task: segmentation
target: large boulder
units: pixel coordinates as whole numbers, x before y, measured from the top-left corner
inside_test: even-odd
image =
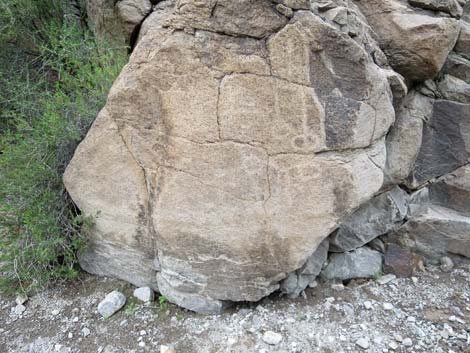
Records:
[[[143,24],[138,44],[110,93],[106,104],[66,170],[64,182],[73,199],[84,213],[95,217],[95,226],[89,237],[90,245],[80,257],[80,264],[90,272],[122,278],[135,284],[157,289],[171,301],[195,311],[211,313],[220,311],[228,301],[256,301],[278,289],[281,281],[293,272],[314,276],[308,264],[316,249],[344,218],[377,193],[382,186],[385,161],[384,137],[394,120],[393,98],[386,72],[377,66],[365,46],[310,11],[297,11],[291,21],[274,11],[274,4],[267,0],[206,2],[185,0],[174,5],[157,7]]]
[[[460,33],[460,26],[457,20],[450,18],[436,16],[433,12],[414,8],[405,2],[397,0],[358,0],[355,1],[363,12],[378,37],[379,45],[387,56],[392,67],[410,81],[422,81],[435,77],[442,67],[449,53],[453,48]],[[419,3],[423,4],[426,1],[413,1],[415,5]]]

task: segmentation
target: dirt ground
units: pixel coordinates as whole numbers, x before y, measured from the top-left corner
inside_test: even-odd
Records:
[[[235,306],[218,316],[203,316],[181,309],[158,298],[151,304],[141,304],[132,295],[133,287],[125,282],[83,274],[78,281],[44,291],[30,298],[25,304],[26,309],[22,314],[15,313],[15,297],[0,295],[0,353],[87,352],[113,353],[118,352],[160,352],[161,345],[173,346],[177,353],[248,352],[268,353],[273,352],[448,352],[470,352],[470,268],[464,267],[446,273],[437,268],[429,268],[412,278],[394,280],[386,284],[380,284],[376,281],[352,281],[343,289],[333,288],[331,283],[319,281],[318,287],[307,289],[303,298],[291,299],[274,294],[258,303],[246,303]],[[111,290],[121,290],[127,297],[127,306],[110,318],[102,319],[97,311],[97,305]],[[273,345],[265,343],[268,330],[282,336],[281,341]]]

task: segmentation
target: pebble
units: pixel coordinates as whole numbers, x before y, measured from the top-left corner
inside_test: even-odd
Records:
[[[381,276],[381,277],[377,279],[377,283],[381,284],[379,285],[384,285],[396,279],[396,275],[392,274],[386,274],[388,275]]]
[[[262,338],[264,342],[270,345],[275,345],[279,344],[282,340],[282,335],[278,333],[271,331],[266,331],[263,336]]]
[[[397,350],[399,346],[398,345],[395,341],[391,341],[388,346],[389,346],[389,348],[393,350]]]
[[[55,309],[51,311],[51,314],[54,316],[56,316],[60,314],[60,310],[56,309]]]
[[[71,339],[73,338],[73,333],[71,332],[68,333],[68,338]]]
[[[454,267],[454,264],[451,258],[446,256],[440,258],[440,267],[443,272],[451,272]]]
[[[106,296],[98,305],[98,311],[104,318],[108,318],[114,314],[118,311],[125,305],[126,299],[125,295],[117,291],[113,291]]]
[[[139,347],[144,348],[146,346],[145,342],[141,341],[138,343],[138,345]]]
[[[161,345],[160,348],[160,353],[176,353],[176,350],[172,347],[164,345]]]
[[[343,284],[341,283],[336,283],[331,285],[331,288],[336,291],[343,291],[345,288]]]
[[[13,308],[13,312],[17,315],[19,315],[23,314],[26,309],[25,305],[19,304],[17,305]]]
[[[360,338],[355,342],[355,344],[363,349],[368,349],[370,345],[369,339],[364,337]]]
[[[89,328],[85,327],[81,330],[81,332],[84,337],[88,337],[89,336],[91,332]]]
[[[16,298],[15,301],[17,305],[23,305],[28,299],[27,295],[23,294],[19,294]]]
[[[402,343],[403,345],[407,347],[411,347],[413,344],[411,339],[409,338],[405,338]]]
[[[391,303],[384,303],[383,305],[383,309],[387,311],[393,310],[394,307],[393,306]]]
[[[364,301],[363,306],[364,304],[365,309],[370,310],[373,308],[372,302],[368,301]]]
[[[135,289],[133,293],[134,297],[135,297],[139,300],[146,303],[154,301],[155,298],[155,294],[153,290],[149,287],[142,287]]]

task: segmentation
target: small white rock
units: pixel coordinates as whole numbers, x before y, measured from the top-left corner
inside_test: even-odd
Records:
[[[154,301],[155,295],[154,291],[149,287],[141,287],[134,290],[133,295],[138,299],[143,302],[150,302]]]
[[[383,305],[383,309],[387,311],[393,310],[394,307],[393,306],[391,303],[384,303]]]
[[[145,342],[142,341],[138,343],[138,346],[142,348],[144,348],[146,346]]]
[[[312,281],[311,283],[309,283],[308,287],[311,288],[316,288],[318,286],[318,282],[316,280]]]
[[[68,338],[71,339],[73,338],[73,333],[71,332],[68,333]]]
[[[402,343],[403,345],[407,347],[411,347],[413,344],[411,339],[409,338],[405,338]]]
[[[17,305],[22,305],[28,300],[28,296],[24,294],[20,294],[16,297],[15,301]]]
[[[104,318],[108,318],[121,309],[125,305],[126,299],[125,295],[117,291],[113,291],[106,296],[98,305],[98,311]]]
[[[262,338],[264,342],[270,345],[275,345],[279,344],[282,340],[282,335],[278,333],[271,331],[266,331],[263,336]]]
[[[148,333],[144,330],[141,330],[140,332],[140,336],[144,336]]]
[[[345,288],[343,284],[341,283],[336,283],[331,285],[331,288],[336,291],[343,291]]]
[[[381,277],[377,279],[377,283],[384,285],[396,279],[396,276],[393,274],[386,274],[388,275],[381,276]]]
[[[84,337],[88,337],[89,336],[91,332],[89,328],[85,327],[81,330],[81,332]]]
[[[355,344],[363,349],[368,349],[370,345],[369,339],[364,337],[360,338],[355,342]]]
[[[161,345],[160,348],[160,353],[176,353],[176,350],[173,348],[169,346],[163,345]]]
[[[398,345],[395,341],[391,341],[388,346],[390,346],[388,347],[392,350],[396,350],[398,349]]]
[[[60,314],[60,310],[56,309],[55,309],[51,311],[51,314],[54,316],[56,316]]]
[[[370,310],[373,308],[372,302],[368,301],[364,301],[363,306],[364,304],[365,309]]]
[[[20,304],[18,305],[17,305],[13,308],[13,312],[17,315],[19,315],[23,314],[26,309],[26,307],[24,305]]]

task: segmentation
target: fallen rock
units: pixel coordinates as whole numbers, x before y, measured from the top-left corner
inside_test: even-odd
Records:
[[[444,74],[448,74],[458,78],[466,82],[466,83],[470,83],[470,60],[469,60],[462,56],[456,53],[452,52],[448,56],[442,71]]]
[[[440,267],[442,271],[447,272],[451,272],[454,266],[452,259],[449,257],[445,256],[440,258]]]
[[[143,302],[150,302],[154,301],[155,295],[154,291],[149,287],[141,287],[134,290],[133,295],[138,299]]]
[[[22,305],[27,302],[29,298],[28,297],[26,294],[19,294],[15,299],[15,303],[18,305]]]
[[[335,279],[340,280],[347,280],[355,278],[372,278],[382,271],[382,254],[367,247],[362,247],[350,252],[342,253],[332,253],[328,260],[328,264],[321,274],[324,278],[331,280]]]
[[[355,342],[356,345],[365,350],[369,348],[370,346],[370,342],[368,338],[364,337],[360,338]]]
[[[161,345],[160,348],[160,353],[176,353],[176,350],[172,347],[164,345]]]
[[[437,82],[437,86],[442,97],[448,100],[451,100],[457,102],[470,104],[470,84],[456,77],[449,75],[445,75]]]
[[[12,308],[12,311],[17,315],[21,315],[26,311],[26,307],[25,306],[21,304],[17,304],[16,306]]]
[[[123,294],[118,291],[112,291],[111,293],[107,294],[105,298],[98,304],[98,313],[105,318],[109,318],[118,311],[124,306],[126,302],[126,298],[124,294]]]
[[[264,342],[270,345],[275,345],[279,344],[282,340],[282,335],[278,333],[271,331],[267,331],[263,334],[262,338]]]
[[[379,45],[387,56],[392,67],[410,81],[422,81],[435,77],[442,67],[449,53],[456,43],[460,30],[458,21],[450,18],[444,18],[425,14],[420,12],[412,11],[412,8],[397,0],[381,1],[370,0],[356,2],[379,37]]]
[[[284,293],[288,294],[291,298],[295,298],[299,296],[302,291],[307,288],[308,285],[314,281],[316,277],[320,274],[322,267],[326,260],[328,255],[329,243],[328,239],[325,239],[308,259],[307,261],[300,269],[290,273],[280,284],[280,290]]]
[[[398,245],[393,243],[389,243],[386,251],[384,257],[384,272],[393,274],[398,277],[411,277],[416,269],[418,265],[418,257],[409,250],[401,247]]]
[[[411,5],[417,7],[424,9],[435,11],[439,11],[448,13],[455,17],[460,17],[464,11],[460,5],[457,0],[408,0]]]
[[[383,193],[375,197],[366,203],[357,210],[342,223],[339,229],[334,232],[330,237],[330,251],[335,252],[343,252],[353,250],[366,244],[379,236],[390,232],[397,229],[402,224],[407,213],[408,194],[397,186],[391,190]]]
[[[396,276],[393,274],[387,274],[382,276],[376,280],[380,285],[384,285],[391,282],[396,279]]]

